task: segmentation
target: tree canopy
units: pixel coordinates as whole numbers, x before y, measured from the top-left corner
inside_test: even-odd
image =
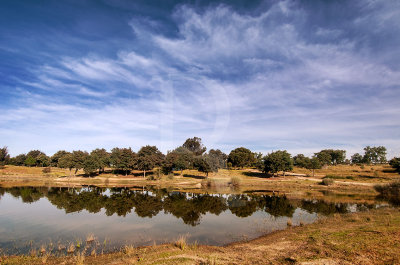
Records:
[[[272,173],[274,174],[278,172],[279,171],[283,171],[283,172],[287,171],[291,171],[293,168],[293,161],[290,154],[285,150],[283,151],[280,150],[273,152],[265,156],[264,161],[265,166],[264,171],[268,173]]]
[[[138,152],[137,167],[138,169],[143,171],[143,174],[145,178],[146,171],[152,170],[153,168],[157,166],[161,166],[164,159],[164,155],[160,152],[156,146],[150,146],[149,145],[142,147]]]
[[[137,154],[130,149],[132,148],[113,148],[111,152],[110,159],[111,164],[115,169],[119,170],[124,171],[127,176],[128,172],[128,171],[132,170],[135,166],[137,162]]]
[[[8,164],[10,159],[10,156],[8,152],[8,148],[6,146],[2,148],[0,148],[0,166],[2,166]]]
[[[315,155],[319,160],[322,164],[327,165],[333,165],[342,164],[345,162],[346,156],[346,151],[344,150],[324,149],[317,153],[315,153]]]
[[[382,163],[386,163],[387,161],[386,157],[387,151],[385,147],[384,146],[372,147],[368,146],[364,148],[364,150],[365,152],[363,160],[364,162],[369,164],[371,163],[375,164]]]
[[[242,167],[250,166],[256,161],[254,153],[252,152],[248,149],[243,147],[239,147],[231,151],[228,157],[228,162],[232,164],[233,167],[239,167],[244,168]]]
[[[197,156],[202,155],[207,149],[202,143],[202,139],[198,137],[194,137],[192,138],[188,138],[184,143],[182,146],[183,147],[194,153]]]
[[[400,172],[400,157],[396,157],[392,159],[391,159],[389,163],[399,174]]]

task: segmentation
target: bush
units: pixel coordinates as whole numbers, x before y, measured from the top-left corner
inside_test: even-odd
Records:
[[[51,173],[51,168],[49,167],[47,167],[43,169],[42,172],[45,173]]]
[[[230,182],[229,184],[234,187],[239,187],[241,183],[241,179],[239,177],[235,176],[233,176],[232,178],[231,176]]]
[[[321,185],[327,185],[325,186],[333,185],[334,183],[334,179],[330,178],[324,178],[321,183]]]
[[[162,178],[156,175],[150,175],[145,179],[152,181],[160,180]]]
[[[169,173],[167,177],[169,180],[174,180],[174,174],[173,173]]]
[[[341,176],[328,174],[322,179],[344,179],[347,177]]]
[[[215,185],[215,181],[211,179],[206,179],[201,182],[201,186],[204,187],[209,188],[217,186]]]
[[[396,205],[400,205],[400,181],[396,181],[398,182],[393,182],[389,184],[383,185],[378,185],[374,186],[374,189],[381,195],[378,197],[388,200],[392,203]]]

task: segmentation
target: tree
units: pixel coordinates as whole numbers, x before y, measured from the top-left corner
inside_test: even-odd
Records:
[[[351,155],[351,162],[352,164],[356,164],[363,163],[363,156],[358,153],[355,153],[355,155],[354,153],[352,157]]]
[[[0,148],[0,166],[2,166],[8,164],[10,159],[10,156],[8,152],[8,148],[5,146],[2,148]]]
[[[395,157],[396,158],[391,159],[389,163],[399,174],[400,172],[400,156],[399,158]]]
[[[265,166],[264,171],[268,173],[272,173],[274,174],[278,172],[279,171],[283,171],[284,176],[285,175],[285,171],[289,171],[293,169],[293,161],[290,154],[285,150],[283,151],[278,150],[280,151],[273,152],[264,157],[264,162]]]
[[[127,175],[129,171],[133,169],[137,162],[137,157],[136,153],[131,150],[131,148],[113,148],[111,152],[110,161],[112,166],[116,169],[120,170],[125,171],[125,175]]]
[[[68,153],[59,158],[58,163],[58,167],[63,168],[68,168],[70,172],[70,177],[71,175],[72,168],[74,168],[75,164],[74,162],[72,153]]]
[[[33,157],[29,155],[28,155],[25,160],[24,163],[26,166],[31,167],[35,166],[36,164],[36,159]]]
[[[335,165],[344,163],[346,158],[346,151],[344,150],[340,150],[327,149],[323,150],[319,151],[321,152],[315,153],[315,156],[319,159],[322,164],[326,165],[331,164]]]
[[[217,170],[214,166],[214,168],[210,167],[212,166],[212,163],[209,163],[211,162],[206,160],[208,159],[204,156],[198,156],[197,158],[196,156],[194,163],[194,167],[197,168],[198,171],[201,172],[205,173],[208,178],[209,171],[210,172]]]
[[[58,151],[51,157],[50,162],[51,166],[56,167],[58,166],[59,159],[65,155],[69,153],[70,152],[68,152],[64,150],[59,150],[61,151]]]
[[[193,166],[194,154],[190,151],[187,149],[183,147],[178,147],[178,148],[170,152],[168,152],[162,165],[162,169],[165,174],[171,173],[174,170],[180,170],[182,176],[183,170],[191,168]]]
[[[387,162],[386,155],[386,149],[384,146],[372,147],[368,146],[364,148],[364,150],[365,152],[363,161],[366,163],[370,164],[371,163],[375,164],[380,163],[385,163]]]
[[[326,152],[320,151],[322,152],[319,152],[314,154],[324,166],[325,165],[331,164],[332,158],[330,154]]]
[[[228,157],[228,163],[231,163],[233,167],[240,167],[242,168],[246,166],[251,166],[256,160],[254,155],[249,149],[242,147],[235,149],[231,151]]]
[[[102,170],[104,172],[105,167],[109,166],[110,164],[110,154],[104,149],[96,149],[92,151],[90,155],[92,158],[92,159],[96,160],[96,163],[98,167],[99,173],[100,174]]]
[[[84,163],[86,159],[89,155],[86,151],[77,150],[72,152],[72,158],[75,170],[75,176],[77,172],[84,167]]]
[[[17,155],[17,156],[10,159],[10,164],[17,166],[23,166],[25,163],[26,158],[27,158],[25,154],[19,154],[21,155]]]
[[[315,169],[320,169],[322,167],[321,163],[317,157],[312,157],[314,158],[306,158],[306,161],[304,167],[310,170],[312,170],[312,175],[314,178]]]
[[[202,139],[197,137],[192,137],[194,138],[188,138],[184,143],[182,146],[183,147],[194,153],[197,156],[202,155],[207,149],[202,143]]]
[[[210,161],[214,164],[217,169],[224,168],[226,168],[227,160],[228,156],[220,150],[218,149],[211,149],[210,151],[209,149],[208,155],[207,155]]]
[[[263,171],[264,167],[264,159],[263,161],[264,157],[263,155],[260,151],[259,153],[253,153],[255,158],[255,161],[252,166],[253,166],[260,170],[261,171]]]
[[[161,166],[162,163],[164,159],[164,155],[160,152],[156,146],[150,146],[149,145],[142,147],[138,152],[137,168],[143,171],[143,175],[145,178],[146,172],[147,171],[151,170],[156,166]]]
[[[47,166],[49,163],[50,162],[48,156],[43,152],[39,150],[33,150],[29,152],[28,151],[27,158],[30,157],[31,157],[29,160],[30,163],[34,160],[33,159],[35,160],[35,164],[32,165],[30,164],[28,164],[24,163],[28,166]]]
[[[302,154],[299,154],[293,157],[294,166],[301,167],[305,168],[309,159],[310,158],[306,157]]]
[[[39,154],[36,158],[36,164],[37,166],[46,167],[50,165],[50,159],[46,154],[43,153]]]
[[[83,164],[83,169],[85,173],[86,174],[90,176],[94,174],[97,170],[97,169],[101,168],[99,160],[95,155],[90,155],[88,156],[87,156]]]

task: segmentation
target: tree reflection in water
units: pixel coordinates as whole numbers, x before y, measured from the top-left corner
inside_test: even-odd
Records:
[[[107,216],[117,215],[126,216],[134,211],[137,216],[151,218],[157,215],[163,210],[167,214],[171,214],[188,225],[195,226],[200,224],[202,215],[210,213],[218,216],[229,209],[232,214],[242,218],[250,216],[258,211],[264,211],[275,217],[292,217],[297,207],[311,213],[318,213],[324,215],[329,215],[335,213],[349,213],[351,206],[347,203],[331,203],[320,200],[309,200],[291,201],[286,196],[234,194],[229,195],[215,194],[198,194],[178,192],[170,192],[165,189],[137,190],[126,188],[114,188],[110,189],[90,186],[81,188],[49,187],[24,187],[0,188],[0,199],[6,192],[26,203],[32,203],[44,197],[59,209],[63,209],[67,213],[79,212],[85,210],[91,213],[97,213],[104,209]],[[355,210],[371,209],[374,205],[362,204],[356,204]]]

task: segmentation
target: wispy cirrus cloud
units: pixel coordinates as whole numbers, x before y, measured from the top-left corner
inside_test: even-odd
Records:
[[[258,10],[241,10],[234,6],[212,5],[200,8],[188,5],[177,5],[169,15],[170,28],[155,17],[134,16],[126,23],[132,30],[131,44],[106,52],[91,52],[79,57],[63,52],[29,70],[30,78],[17,77],[15,83],[8,86],[14,96],[7,94],[11,101],[1,108],[5,114],[0,120],[0,135],[13,152],[25,152],[33,148],[41,148],[50,153],[63,148],[67,149],[124,146],[139,147],[146,144],[157,144],[164,152],[182,143],[188,137],[200,135],[208,146],[228,151],[239,146],[246,146],[256,151],[268,152],[272,150],[281,149],[309,154],[328,147],[348,149],[350,153],[361,150],[364,145],[387,145],[391,156],[400,152],[400,108],[398,104],[400,96],[400,70],[392,63],[400,60],[396,47],[399,43],[399,27],[391,25],[398,20],[399,6],[395,1],[371,1],[360,9],[361,1],[346,7],[354,14],[337,14],[338,23],[333,26],[331,22],[315,16],[314,8],[300,2],[280,1],[271,5],[261,4]],[[377,45],[382,32],[391,34],[382,46]],[[323,12],[335,12],[335,8],[321,2]],[[380,30],[366,31],[375,23]]]

